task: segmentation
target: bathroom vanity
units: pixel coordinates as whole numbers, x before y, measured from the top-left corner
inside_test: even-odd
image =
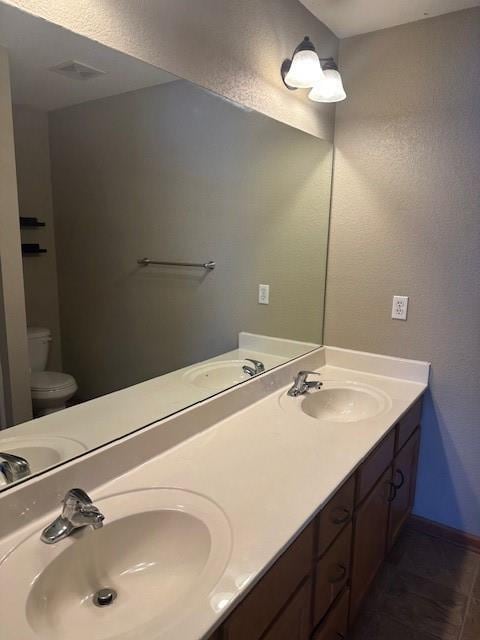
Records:
[[[92,640],[103,640],[108,625],[109,638],[156,640],[272,640],[335,639],[343,637],[359,611],[373,579],[408,516],[413,502],[420,431],[421,399],[428,385],[429,364],[326,347],[322,347],[208,400],[17,486],[0,494],[0,508],[7,516],[0,521],[0,580],[15,585],[15,601],[0,601],[0,614],[6,638],[76,640],[87,632]],[[86,527],[51,545],[40,540],[42,530],[59,516],[61,499],[73,486],[86,490],[104,518],[102,529]],[[324,386],[295,397],[287,395],[299,370],[309,370]],[[111,589],[118,596],[104,607],[95,606],[97,595]],[[117,414],[122,412],[131,398],[126,389],[117,396]]]
[[[396,540],[413,506],[420,437],[421,400],[418,400],[397,423],[292,543],[211,639],[218,640],[278,640],[282,639],[299,640],[336,640],[346,638],[349,627],[356,618],[370,586],[386,555]]]

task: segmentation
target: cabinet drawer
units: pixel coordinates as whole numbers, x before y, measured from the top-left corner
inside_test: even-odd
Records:
[[[415,403],[415,404],[400,420],[397,426],[397,445],[396,450],[399,451],[411,436],[416,428],[420,423],[422,408],[422,398]]]
[[[269,630],[263,637],[262,640],[308,640],[310,633],[310,614],[311,592],[311,582],[309,579],[299,590],[292,600],[285,608]]]
[[[374,450],[360,467],[357,473],[357,493],[356,504],[359,505],[368,494],[393,460],[395,447],[395,431],[391,431]]]
[[[317,543],[316,552],[316,556],[321,556],[327,549],[331,543],[347,523],[352,519],[354,504],[355,478],[351,477],[337,492],[335,495],[322,510],[318,517]]]
[[[315,570],[314,605],[313,611],[314,619],[314,625],[318,624],[325,614],[332,603],[345,586],[349,578],[350,573],[352,524],[350,523],[344,530],[325,554],[317,563]]]
[[[313,554],[313,524],[310,524],[292,544],[254,588],[252,592],[243,600],[226,621],[223,630],[223,640],[255,640],[261,636],[302,581],[310,573]]]
[[[348,620],[349,591],[345,590],[324,621],[312,636],[312,640],[341,640],[347,636]]]

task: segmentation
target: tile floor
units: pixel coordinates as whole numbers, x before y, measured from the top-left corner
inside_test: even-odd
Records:
[[[389,556],[375,583],[361,615],[347,640],[480,640],[480,556],[450,543],[412,530],[408,528],[402,535]]]

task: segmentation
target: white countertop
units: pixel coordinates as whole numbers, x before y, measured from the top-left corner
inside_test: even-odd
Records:
[[[232,534],[231,553],[222,577],[210,595],[209,603],[198,606],[185,604],[185,614],[179,622],[182,640],[198,640],[206,638],[328,500],[402,415],[427,389],[428,363],[416,363],[417,371],[424,367],[422,375],[410,375],[410,361],[391,359],[385,369],[383,357],[358,354],[356,365],[348,369],[350,352],[332,349],[324,365],[318,369],[323,380],[350,382],[369,385],[388,395],[391,401],[383,413],[367,420],[347,423],[322,422],[286,408],[285,399],[280,402],[290,385],[276,392],[97,489],[92,495],[94,501],[115,493],[153,487],[174,487],[202,494],[220,506],[227,516]],[[179,640],[179,629],[172,628],[167,632],[155,633],[144,640]],[[0,542],[0,558],[20,538],[18,533]],[[358,363],[371,371],[388,371],[388,376],[354,370]],[[40,527],[38,521],[22,530],[21,539]],[[48,523],[56,514],[51,512],[40,524]],[[411,378],[390,377],[397,372]],[[375,366],[369,366],[370,359],[377,358]],[[398,368],[390,366],[397,361]],[[341,362],[343,367],[333,365]]]
[[[194,364],[68,408],[0,431],[0,448],[15,453],[14,445],[30,447],[33,437],[46,446],[57,448],[61,460],[67,460],[130,433],[142,425],[150,424],[206,399],[248,378],[242,374],[241,364],[249,364],[246,359],[251,358],[262,361],[267,371],[318,347],[314,344],[240,332],[238,338],[238,348]],[[226,362],[238,363],[238,380],[220,380],[210,386],[199,386],[191,381],[191,374],[206,366]],[[32,464],[32,468],[35,473],[49,467]],[[60,438],[56,443],[54,437]]]

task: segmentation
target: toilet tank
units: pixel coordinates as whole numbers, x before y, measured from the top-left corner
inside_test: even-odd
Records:
[[[49,350],[51,339],[51,333],[48,328],[34,327],[29,327],[27,330],[28,344],[30,367],[32,371],[44,371],[47,365]]]

